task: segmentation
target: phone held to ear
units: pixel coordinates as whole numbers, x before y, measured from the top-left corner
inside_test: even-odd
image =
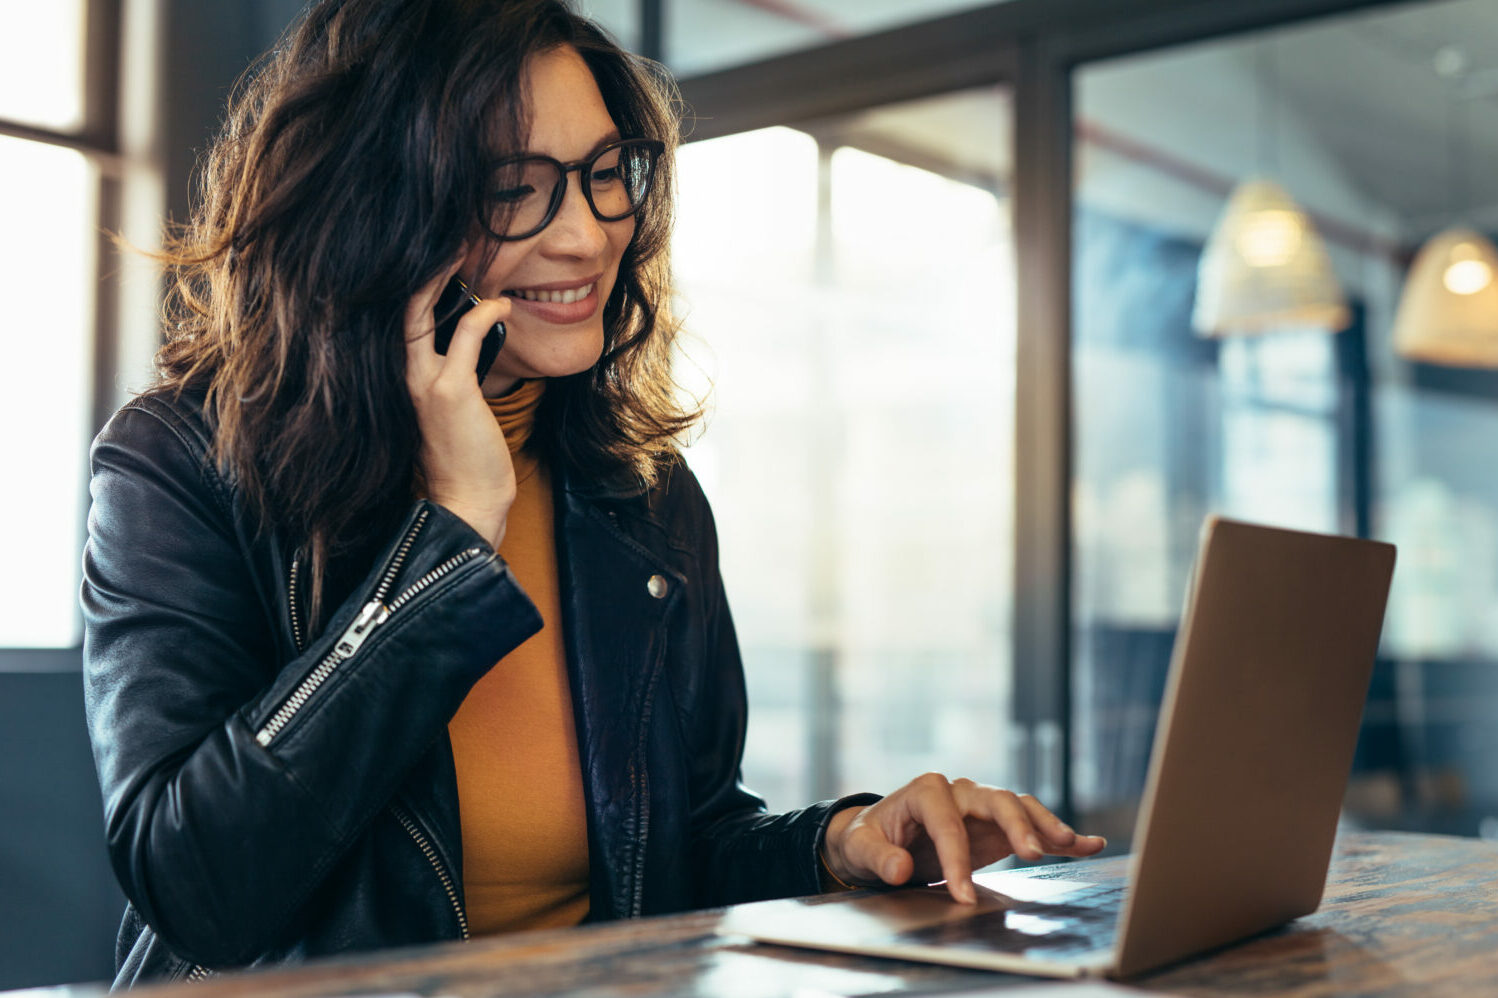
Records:
[[[434,348],[438,354],[446,355],[460,318],[483,300],[474,294],[460,278],[453,277],[448,283],[434,308],[435,329]],[[496,322],[486,335],[481,345],[476,370],[478,380],[481,385],[505,343],[506,329],[504,322]]]

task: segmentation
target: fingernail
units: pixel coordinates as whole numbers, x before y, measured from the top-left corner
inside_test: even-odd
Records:
[[[1041,853],[1042,849],[1041,844],[1035,836],[1032,835],[1027,838],[1027,844],[1030,850],[1036,853]]]
[[[898,872],[898,861],[892,860],[885,865],[882,877],[888,884],[894,884],[897,882]]]
[[[960,885],[960,896],[963,901],[970,904],[976,903],[977,898],[974,886],[971,882],[967,882]]]

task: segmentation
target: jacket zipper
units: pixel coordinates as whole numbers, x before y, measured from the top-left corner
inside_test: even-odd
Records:
[[[390,610],[377,600],[365,604],[356,619],[342,635],[331,652],[325,656],[256,734],[256,741],[262,746],[267,746],[329,677],[339,664],[352,656],[376,628],[389,617]]]
[[[634,879],[630,917],[635,918],[641,917],[643,908],[643,892],[644,870],[646,862],[646,850],[649,834],[649,777],[642,767],[638,789],[641,802],[637,809],[640,832],[637,840],[633,875]]]
[[[298,554],[293,559],[290,569],[288,588],[288,600],[289,614],[294,643],[298,653],[304,650],[304,643],[297,605],[297,585],[299,574],[300,558]]]
[[[650,783],[648,770],[642,764],[635,781],[638,804],[636,810],[639,833],[635,844],[634,875],[630,917],[637,918],[642,915],[644,878],[649,834],[650,808]],[[644,757],[644,732],[648,727],[652,710],[652,697],[648,696],[641,713],[642,738],[637,750],[638,757]]]
[[[452,878],[430,840],[420,828],[414,817],[401,806],[391,803],[391,811],[420,849],[436,873],[451,904],[457,920],[462,940],[467,941],[470,937],[468,922]]]
[[[403,808],[392,802],[391,811],[427,859],[437,876],[453,908],[462,939],[470,939],[468,922],[451,877],[431,842],[414,817]],[[353,647],[362,643],[374,626],[466,560],[482,551],[472,547],[447,560],[407,588],[386,608],[383,616],[369,625]],[[399,545],[382,575],[374,597],[361,611],[360,620],[388,593],[417,535],[429,516],[429,510],[423,509]],[[288,585],[288,601],[294,641],[299,652],[304,650],[296,593],[300,557],[293,558]],[[206,967],[194,966],[187,977],[189,981],[202,980],[212,974]],[[269,723],[256,739],[264,746],[286,722],[282,721],[275,730],[268,733]],[[350,634],[346,632],[333,653],[344,646]],[[310,680],[311,676],[298,687],[298,693]]]
[[[377,597],[364,605],[355,621],[342,634],[332,650],[297,687],[256,734],[256,740],[262,746],[267,746],[335,671],[340,664],[352,658],[379,626],[389,619],[391,615],[421,592],[464,563],[481,553],[480,548],[470,548],[450,558],[423,576],[405,590],[388,606]]]
[[[470,559],[481,554],[481,549],[476,547],[467,549],[451,557],[421,577],[400,593],[388,606],[388,612],[393,613],[409,602],[431,585]]]
[[[401,541],[382,575],[373,599],[377,601],[382,601],[391,587],[411,548],[430,514],[429,508],[421,508],[414,522]]]
[[[387,593],[416,538],[429,516],[429,510],[423,508],[412,525],[402,539],[381,577],[374,599],[379,601]],[[297,590],[300,565],[300,554],[294,556],[289,572],[288,587],[288,606],[294,642],[298,651],[304,650],[304,641],[298,609]]]
[[[440,579],[471,558],[481,553],[480,548],[470,548],[450,558],[417,580],[388,605],[383,602],[429,513],[424,508],[405,536],[383,574],[373,597],[335,643],[334,647],[302,681],[256,734],[256,741],[263,747],[270,743],[343,662],[353,657],[362,645],[391,614]]]
[[[650,818],[650,783],[648,770],[642,765],[639,769],[637,778],[632,774],[639,803],[636,810],[639,832],[634,860],[634,881],[631,902],[631,917],[641,917],[643,907],[643,891]],[[645,754],[647,734],[653,711],[654,693],[663,663],[658,659],[651,674],[640,714],[641,736],[636,749],[637,757],[643,758]]]

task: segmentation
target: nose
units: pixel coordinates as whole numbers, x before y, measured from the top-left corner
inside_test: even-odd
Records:
[[[581,257],[595,257],[603,254],[608,242],[608,235],[601,222],[594,216],[577,178],[569,178],[563,201],[556,216],[544,232],[547,250],[556,254]]]

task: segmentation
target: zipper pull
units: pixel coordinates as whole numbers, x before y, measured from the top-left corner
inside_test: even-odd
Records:
[[[357,618],[341,636],[334,649],[340,659],[346,659],[352,656],[370,635],[376,626],[384,622],[390,615],[390,610],[377,598],[366,604],[361,610]]]

